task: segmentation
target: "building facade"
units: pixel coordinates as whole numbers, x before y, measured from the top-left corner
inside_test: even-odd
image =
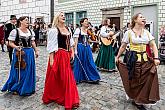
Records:
[[[14,14],[15,15],[16,15],[18,19],[21,16],[29,16],[31,24],[32,23],[36,21],[34,20],[38,20],[40,22],[50,22],[50,0],[0,0],[0,21],[6,21],[10,19],[10,15]]]
[[[158,34],[159,28],[163,25],[165,25],[165,0],[55,0],[55,13],[60,10],[61,11],[65,12],[67,24],[74,24],[79,23],[80,19],[84,17],[90,18],[89,19],[89,20],[94,26],[98,26],[100,25],[103,18],[110,18],[112,24],[116,24],[118,28],[120,28],[124,27],[127,23],[128,22],[130,22],[131,16],[135,14],[136,13],[140,12],[146,17],[147,21],[147,27],[153,35],[157,38],[158,38]]]
[[[43,21],[47,23],[51,22],[53,19],[53,15],[57,13],[55,12],[61,11],[65,12],[66,18],[66,23],[67,25],[72,24],[74,25],[79,24],[80,19],[84,17],[90,18],[89,19],[89,21],[95,26],[99,26],[101,23],[102,19],[106,18],[110,18],[112,24],[116,24],[117,28],[121,28],[125,26],[127,22],[130,22],[131,16],[136,13],[140,12],[146,17],[147,21],[147,27],[151,32],[154,36],[158,37],[159,28],[163,25],[165,25],[165,0],[0,0],[0,21],[10,20],[9,19],[9,18],[11,14],[15,14],[17,17],[26,15],[27,16],[31,17],[31,22],[33,22],[38,18]]]

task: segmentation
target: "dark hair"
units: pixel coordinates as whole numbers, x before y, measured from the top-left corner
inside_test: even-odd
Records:
[[[126,26],[128,27],[130,23],[129,21]]]
[[[20,27],[21,25],[20,21],[22,21],[27,18],[29,19],[29,17],[27,16],[24,16],[20,17],[17,21],[17,26]]]
[[[48,28],[51,28],[52,26],[52,24],[50,24],[49,23]]]
[[[99,31],[103,25],[101,25],[103,24],[99,25]]]
[[[99,30],[98,26],[93,27],[96,29],[95,31],[96,35]]]
[[[79,24],[76,24],[77,27],[79,27]]]
[[[137,20],[138,16],[142,13],[138,13],[134,15],[131,20],[131,28],[135,28],[134,27],[136,23],[135,20]]]
[[[13,19],[17,20],[16,15],[10,15],[10,20],[14,20]]]
[[[88,24],[92,27],[94,26],[90,23],[92,22],[88,22]]]
[[[82,18],[80,21],[80,25],[82,26],[82,25],[81,22],[82,23],[86,20],[88,20],[88,18]]]

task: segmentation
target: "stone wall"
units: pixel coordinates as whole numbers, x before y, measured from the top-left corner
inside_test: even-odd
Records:
[[[20,3],[20,0],[1,0],[0,13],[0,19],[5,20],[3,21],[9,20],[10,16],[10,15],[14,14],[18,17],[17,18],[21,16],[28,16],[32,17],[32,21],[34,21],[34,19],[38,16],[44,16],[44,20],[47,22],[49,21],[50,17],[49,18],[50,12],[50,0],[23,0],[27,2],[25,3]]]
[[[124,7],[124,15],[122,24],[123,26],[126,25],[127,22],[129,22],[133,12],[132,13],[132,8],[135,6],[139,6],[156,5],[157,7],[158,13],[159,14],[154,16],[158,16],[158,22],[157,20],[158,25],[158,29],[156,30],[159,30],[160,26],[165,25],[165,1],[161,0],[129,0],[131,1],[130,4],[126,1],[128,0],[77,0],[60,3],[59,4],[58,0],[55,0],[55,13],[60,10],[60,11],[69,12],[74,12],[74,13],[74,17],[76,13],[75,12],[82,11],[87,11],[87,16],[92,24],[95,25],[100,25],[103,16],[102,15],[102,9],[111,9],[119,7]],[[74,22],[76,22],[76,19],[74,19]]]

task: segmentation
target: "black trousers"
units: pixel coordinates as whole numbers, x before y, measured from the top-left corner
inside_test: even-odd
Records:
[[[12,59],[13,48],[12,47],[8,47],[9,56],[10,62],[11,65]]]

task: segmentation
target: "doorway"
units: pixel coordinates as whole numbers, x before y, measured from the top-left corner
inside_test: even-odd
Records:
[[[118,31],[120,28],[120,17],[111,17],[109,18],[111,22],[111,27],[114,23],[115,24]]]

